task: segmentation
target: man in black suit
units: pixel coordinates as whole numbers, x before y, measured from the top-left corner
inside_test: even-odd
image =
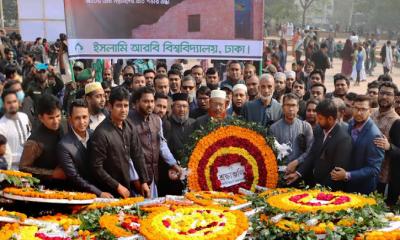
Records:
[[[302,164],[298,167],[297,171],[286,176],[286,181],[290,184],[300,178],[310,174],[312,182],[314,182],[331,188],[334,190],[343,190],[345,186],[345,181],[334,181],[332,177],[337,168],[348,169],[351,157],[352,146],[352,142],[351,138],[345,130],[341,128],[337,121],[337,108],[334,102],[330,99],[326,99],[319,103],[316,109],[317,113],[317,120],[319,125],[314,132],[314,142],[311,148],[310,153]]]
[[[61,166],[68,180],[72,182],[73,188],[79,191],[84,191],[93,193],[102,198],[112,198],[111,194],[100,190],[89,181],[90,177],[89,168],[89,160],[87,148],[87,143],[93,131],[88,130],[89,120],[89,111],[87,106],[83,100],[80,99],[73,101],[69,107],[69,119],[70,129],[69,133],[64,136],[58,145],[57,153],[60,166]]]

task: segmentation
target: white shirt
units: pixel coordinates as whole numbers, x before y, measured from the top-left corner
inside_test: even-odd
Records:
[[[12,164],[11,168],[17,170],[19,165],[20,158],[22,154],[24,144],[31,133],[31,128],[30,123],[28,117],[25,113],[18,112],[15,119],[7,118],[5,114],[0,120],[0,134],[4,135],[7,139],[7,144],[11,152],[12,156]]]
[[[89,139],[89,134],[86,130],[86,134],[85,138],[83,138],[78,134],[76,133],[74,129],[72,129],[72,126],[71,128],[78,139],[84,146],[86,149],[87,147],[87,143]]]
[[[103,113],[100,113],[96,115],[90,115],[90,120],[89,127],[91,130],[95,130],[97,127],[106,117]]]

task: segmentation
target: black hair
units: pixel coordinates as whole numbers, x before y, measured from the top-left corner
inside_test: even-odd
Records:
[[[357,94],[353,92],[348,92],[350,93],[347,93],[345,97],[346,97],[346,99],[350,101],[354,101],[357,96]]]
[[[300,79],[296,80],[293,82],[293,86],[294,84],[295,83],[300,84],[301,86],[302,84],[305,89],[306,87],[306,85],[304,81]]]
[[[299,97],[293,93],[288,93],[283,95],[283,96],[282,102],[283,106],[286,100],[292,100],[290,99],[296,100],[298,106],[299,102]]]
[[[184,71],[183,75],[184,77],[190,75],[191,75],[191,69],[188,69]]]
[[[379,87],[379,91],[382,87],[392,88],[394,91],[395,96],[399,91],[397,85],[395,83],[391,82],[382,82]]]
[[[350,82],[348,78],[342,74],[340,73],[336,74],[334,76],[334,84],[336,84],[336,82],[340,80],[344,80],[346,81],[346,85],[349,86],[350,84]]]
[[[321,70],[317,69],[313,70],[310,74],[310,77],[315,74],[316,74],[320,75],[322,81],[324,81],[324,77],[325,79],[323,72]]]
[[[129,101],[129,91],[126,89],[122,87],[116,87],[112,89],[109,98],[109,102],[112,106],[116,101],[121,101],[125,100]]]
[[[11,94],[15,95],[17,96],[16,92],[8,89],[7,89],[3,91],[1,95],[1,97],[4,103],[5,101],[6,96],[10,95]]]
[[[11,75],[17,73],[17,67],[13,64],[7,64],[5,68],[4,73],[7,79],[11,78]]]
[[[111,90],[112,87],[110,82],[106,81],[102,81],[101,84],[102,88],[105,89],[110,88]]]
[[[168,100],[168,96],[164,94],[160,93],[156,93],[155,96],[155,100],[161,99],[165,99]]]
[[[200,65],[194,65],[191,69],[191,71],[194,69],[200,68],[203,69]]]
[[[182,65],[178,63],[174,63],[171,67],[170,70],[174,70],[172,69],[176,70],[180,71],[179,72],[183,70],[183,69]]]
[[[231,65],[234,64],[239,64],[241,69],[244,67],[242,65],[239,61],[235,60],[231,60],[233,61],[229,61],[228,63],[228,67],[229,69]]]
[[[217,73],[218,73],[216,69],[213,67],[209,68],[208,68],[206,72],[206,75],[213,75]]]
[[[353,102],[362,102],[367,101],[370,105],[371,99],[368,95],[364,95],[360,94],[358,95],[354,98]]]
[[[306,103],[306,108],[309,106],[307,105],[314,104],[317,106],[319,103],[319,101],[315,99],[309,99]]]
[[[53,114],[56,109],[61,110],[61,104],[59,99],[53,95],[51,94],[46,94],[48,93],[44,94],[39,98],[37,106],[37,114],[40,115],[49,114],[47,115]]]
[[[122,73],[123,71],[124,73],[127,68],[132,68],[134,73],[136,73],[136,71],[133,65],[126,65],[123,69]]]
[[[324,99],[323,101],[319,102],[319,103],[316,108],[316,112],[321,115],[325,117],[332,117],[335,119],[337,119],[337,113],[338,113],[336,104],[331,100],[333,99]]]
[[[387,81],[391,82],[393,81],[391,76],[388,74],[383,74],[378,77],[377,81],[383,81],[383,82]]]
[[[152,94],[154,97],[154,91],[151,87],[145,86],[140,88],[134,93],[134,94],[132,98],[132,102],[137,103],[135,102],[139,101],[144,94]]]
[[[4,50],[4,54],[8,54],[9,53],[13,51],[9,48],[5,48]]]
[[[299,65],[304,66],[305,64],[306,63],[302,60],[299,60],[299,62],[298,60],[296,64]]]
[[[0,145],[4,145],[7,144],[7,139],[4,135],[0,134]]]
[[[88,108],[88,107],[83,99],[77,99],[73,101],[72,102],[69,107],[68,112],[69,116],[71,116],[73,112],[74,108]]]
[[[324,42],[320,44],[320,48],[322,49],[323,48],[328,48],[327,44]]]
[[[379,82],[375,80],[376,81],[373,81],[367,84],[369,85],[367,87],[368,89],[373,88],[379,88],[380,84]]]
[[[148,73],[152,73],[156,74],[156,72],[152,69],[147,69],[143,72],[143,76],[144,75]]]
[[[198,97],[198,95],[203,94],[201,95],[206,95],[210,97],[211,95],[211,89],[209,87],[205,86],[201,86],[197,91],[196,93],[196,97]]]
[[[134,77],[132,78],[141,77],[143,76],[143,77],[145,76],[141,73],[136,73],[132,76]]]
[[[323,88],[323,92],[325,96],[327,90],[325,85],[321,83],[316,83],[312,85],[311,88],[311,89],[315,87],[322,87]]]
[[[10,89],[13,85],[20,84],[22,83],[17,80],[7,80],[5,84],[4,83],[4,88],[5,90]]]
[[[172,67],[170,71],[169,69],[167,76],[168,74],[168,79],[170,75],[178,75],[180,79],[181,77],[181,72],[177,69],[173,68]]]
[[[164,74],[157,74],[154,79],[154,85],[156,85],[156,81],[160,79],[164,79],[164,78],[168,79],[168,76]]]
[[[167,70],[168,68],[166,64],[166,63],[161,62],[156,65],[156,70],[160,69],[158,68],[163,68]]]

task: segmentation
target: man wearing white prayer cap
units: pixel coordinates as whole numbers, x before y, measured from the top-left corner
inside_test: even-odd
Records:
[[[292,91],[292,87],[294,82],[296,79],[296,74],[295,72],[290,70],[285,72],[286,76],[286,93],[288,93]]]
[[[211,120],[217,120],[217,121],[225,119],[226,115],[226,92],[222,90],[212,90],[211,93],[208,114],[202,116],[196,119],[196,120],[193,125],[194,130],[200,129],[202,125],[203,126],[207,125],[207,123]]]
[[[242,115],[242,109],[244,105],[248,100],[247,89],[246,85],[242,84],[236,84],[233,88],[232,105],[229,109],[228,107],[227,114],[229,116],[238,116]]]

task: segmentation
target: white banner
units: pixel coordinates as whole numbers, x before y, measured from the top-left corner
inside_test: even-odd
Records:
[[[240,183],[245,182],[245,170],[244,166],[241,165],[241,163],[235,163],[228,166],[222,166],[217,168],[217,177],[220,182],[221,182],[221,186],[219,187],[228,187],[236,185]]]
[[[88,59],[92,59],[105,57],[118,58],[142,58],[146,59],[165,58],[192,58],[197,59],[201,58],[224,59],[253,60],[261,60],[263,49],[263,41],[235,40],[201,40],[179,39],[68,39],[69,51],[69,55],[71,59],[77,59],[81,58]]]

